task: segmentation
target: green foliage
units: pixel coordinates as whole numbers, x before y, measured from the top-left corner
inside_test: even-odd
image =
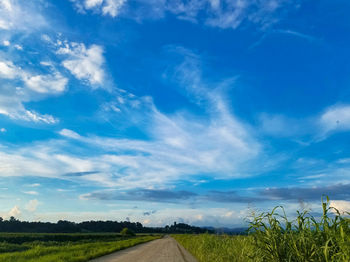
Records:
[[[123,236],[135,236],[135,233],[131,230],[128,228],[123,228],[121,232],[119,233]]]
[[[0,242],[0,254],[5,252],[9,252],[22,251],[29,249],[29,247],[23,245],[7,243],[8,242]]]
[[[183,234],[179,235],[171,235],[201,262],[227,262],[231,261],[240,262],[255,261],[250,259],[254,252],[253,241],[252,237],[248,236],[236,236],[218,235],[204,234],[196,235]]]
[[[219,236],[206,234],[200,235],[174,235],[174,238],[194,255],[201,262],[229,262],[227,261],[247,262],[251,261],[258,262],[350,262],[350,218],[341,214],[337,209],[329,206],[329,197],[322,199],[322,205],[323,213],[322,217],[318,220],[307,211],[297,211],[297,218],[292,221],[288,220],[283,207],[276,207],[270,212],[260,214],[254,216],[250,225],[248,236],[227,236],[223,235]]]
[[[102,239],[103,234],[98,234],[98,239],[92,237],[91,239],[87,239],[83,234],[76,234],[81,237],[81,240],[73,242],[71,241],[40,241],[36,240],[31,242],[25,242],[21,244],[11,244],[4,242],[0,243],[0,262],[50,262],[54,261],[61,262],[79,262],[88,261],[93,258],[97,257],[149,241],[159,238],[161,236],[145,236],[147,235],[126,238],[124,237],[115,237],[112,241],[110,237],[111,234],[105,234],[106,238]],[[30,234],[33,240],[36,235],[39,239],[50,234],[31,234]],[[68,238],[73,236],[75,234],[65,234]],[[18,238],[22,234],[17,234]],[[24,234],[23,235],[28,236],[28,234]]]
[[[293,262],[306,261],[311,262],[315,261],[320,262],[337,261],[341,262],[350,261],[350,219],[341,215],[337,209],[329,206],[329,200],[327,196],[326,201],[322,200],[323,215],[318,222],[308,211],[297,211],[297,218],[293,221],[289,221],[284,211],[283,207],[276,207],[270,212],[256,216],[250,224],[250,229],[251,235],[254,239],[254,243],[257,255],[264,261],[278,262],[283,261]],[[278,214],[278,210],[282,210],[282,214]]]
[[[32,242],[36,241],[45,242],[74,242],[86,240],[87,241],[96,240],[94,241],[101,240],[99,241],[115,240],[121,237],[120,234],[114,233],[0,233],[0,242],[5,242],[15,244],[21,244],[27,242]]]

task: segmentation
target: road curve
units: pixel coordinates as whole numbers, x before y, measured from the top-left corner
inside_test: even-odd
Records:
[[[143,244],[138,245],[133,247],[110,254],[96,259],[90,260],[90,262],[197,262],[197,260],[175,240],[169,236],[165,236],[164,238],[156,240]]]

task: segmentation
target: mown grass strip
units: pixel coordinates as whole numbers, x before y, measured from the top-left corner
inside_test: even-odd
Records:
[[[0,254],[0,262],[84,262],[94,258],[120,250],[159,238],[161,236],[145,236],[141,237],[136,237],[128,239],[115,241],[100,241],[88,243],[75,243],[69,242],[63,245],[54,246],[36,245],[30,249],[25,251]]]

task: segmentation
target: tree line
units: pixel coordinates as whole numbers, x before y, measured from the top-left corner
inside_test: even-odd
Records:
[[[173,225],[162,227],[145,227],[139,222],[119,221],[86,221],[78,223],[65,220],[60,220],[56,223],[48,222],[35,222],[21,221],[12,216],[7,220],[5,220],[0,217],[0,232],[11,232],[16,233],[20,232],[29,233],[82,233],[115,232],[120,232],[123,228],[127,228],[136,233],[192,233],[196,234],[208,232],[211,233],[214,231],[190,225],[183,223],[174,223]]]

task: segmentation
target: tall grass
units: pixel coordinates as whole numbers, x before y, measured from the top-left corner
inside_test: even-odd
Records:
[[[251,261],[251,259],[254,255],[253,239],[248,236],[238,236],[216,235],[204,234],[198,235],[194,235],[185,234],[181,235],[174,235],[172,236],[201,262],[229,262],[227,261],[244,262]]]
[[[201,262],[229,262],[227,261],[247,262],[251,261],[258,262],[350,262],[350,222],[349,213],[342,214],[335,208],[330,206],[328,197],[322,199],[322,208],[323,212],[320,218],[317,219],[307,211],[297,211],[297,218],[291,221],[287,218],[284,208],[280,206],[275,208],[270,212],[253,215],[248,232],[248,236],[220,236],[204,234],[205,235],[175,235],[173,236]]]
[[[264,261],[288,261],[292,262],[297,261],[306,261],[311,262],[315,261],[324,262],[332,261],[350,262],[350,218],[341,215],[337,209],[329,206],[329,199],[327,196],[322,202],[322,208],[323,212],[322,217],[318,220],[307,211],[297,211],[297,218],[293,221],[289,221],[285,213],[284,208],[280,206],[275,208],[271,211],[254,217],[249,229],[250,233],[254,240],[254,244],[258,256]]]

